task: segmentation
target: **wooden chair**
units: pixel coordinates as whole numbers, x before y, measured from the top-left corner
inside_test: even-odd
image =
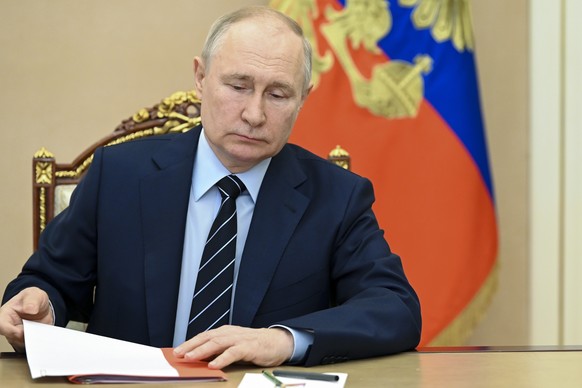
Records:
[[[33,155],[33,247],[37,249],[39,237],[49,221],[68,206],[70,197],[74,189],[87,170],[92,160],[94,151],[99,147],[121,143],[144,137],[153,136],[174,132],[186,132],[200,123],[200,110],[201,102],[194,91],[184,92],[180,91],[173,94],[150,108],[142,108],[131,117],[125,120],[111,133],[95,143],[85,150],[70,163],[57,163],[54,155],[43,147]],[[346,151],[338,146],[327,156],[329,160],[345,168],[350,170],[350,157]]]

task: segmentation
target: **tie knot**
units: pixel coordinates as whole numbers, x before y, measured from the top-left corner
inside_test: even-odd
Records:
[[[222,197],[224,198],[229,197],[236,199],[242,192],[246,190],[246,188],[241,180],[237,176],[233,175],[228,175],[223,178],[216,184],[218,187]]]

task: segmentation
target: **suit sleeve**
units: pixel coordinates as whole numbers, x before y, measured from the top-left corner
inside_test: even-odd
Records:
[[[406,278],[400,258],[390,250],[371,208],[374,198],[372,186],[368,180],[359,178],[350,195],[338,231],[334,247],[331,268],[331,280],[335,297],[330,308],[285,321],[281,323],[290,327],[314,331],[314,342],[304,361],[305,365],[325,364],[354,359],[390,354],[412,349],[419,345],[421,326],[420,304],[417,295]]]

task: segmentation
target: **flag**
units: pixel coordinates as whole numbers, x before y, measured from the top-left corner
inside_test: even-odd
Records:
[[[404,268],[421,301],[423,328],[421,345],[459,345],[464,343],[486,310],[497,285],[497,230],[493,188],[478,89],[469,0],[273,0],[270,5],[294,18],[302,27],[314,50],[313,90],[302,110],[290,140],[324,157],[338,144],[350,154],[352,170],[374,182],[376,198],[374,211],[392,249],[402,257]]]

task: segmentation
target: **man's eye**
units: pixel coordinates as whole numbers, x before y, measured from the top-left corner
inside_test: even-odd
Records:
[[[286,93],[280,92],[271,92],[270,95],[272,97],[275,99],[284,99],[288,98],[288,95]]]
[[[234,90],[241,91],[239,90],[244,90],[245,88],[244,86],[232,84],[231,86]]]

